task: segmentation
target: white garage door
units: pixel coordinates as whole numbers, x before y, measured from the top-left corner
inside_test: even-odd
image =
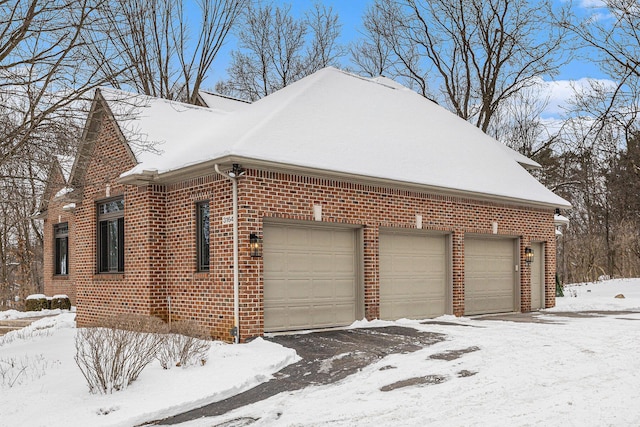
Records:
[[[507,312],[515,311],[515,291],[516,287],[515,278],[515,239],[480,238],[467,236],[464,243],[465,251],[465,315]]]
[[[446,313],[448,281],[447,264],[446,235],[439,235],[388,233],[381,232],[379,238],[380,280],[380,318],[386,320],[395,320],[401,318],[410,318],[417,319],[440,316]]]
[[[264,316],[265,332],[349,325],[356,319],[357,309],[357,256],[356,233],[354,229],[344,229],[292,224],[265,224],[263,232],[264,282]]]
[[[531,246],[534,252],[534,260],[531,266],[531,306],[532,310],[536,310],[543,309],[545,304],[544,267],[544,245],[541,243],[532,243]]]

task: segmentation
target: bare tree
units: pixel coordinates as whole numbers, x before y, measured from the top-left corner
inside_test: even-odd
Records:
[[[228,69],[229,79],[218,83],[216,87],[218,92],[254,101],[286,86],[324,67],[336,64],[337,58],[343,54],[342,48],[337,44],[340,28],[337,16],[332,9],[318,4],[302,19],[295,19],[291,14],[291,7],[287,5],[274,7],[268,4],[249,7],[246,11],[238,34],[240,48],[232,53],[232,61]]]
[[[0,166],[23,156],[21,151],[25,146],[35,144],[34,136],[43,128],[50,129],[57,126],[57,118],[62,114],[73,113],[75,103],[104,81],[83,67],[80,54],[85,32],[95,24],[96,10],[101,6],[102,0],[51,0],[47,1],[31,0],[0,0],[0,133]],[[51,141],[38,140],[40,144]]]
[[[328,66],[335,65],[338,58],[344,55],[345,51],[343,47],[336,42],[340,35],[341,25],[338,18],[331,7],[327,7],[319,3],[315,3],[313,9],[306,13],[306,22],[311,32],[312,37],[311,44],[307,49],[307,56],[309,59],[308,69],[314,71]]]
[[[384,17],[381,10],[371,5],[363,17],[363,23],[365,38],[352,43],[349,49],[351,60],[354,64],[358,72],[370,77],[376,77],[390,73],[396,76],[400,74],[399,70],[392,69],[393,63],[392,58],[393,50],[381,31],[375,30],[382,27]]]
[[[549,94],[544,88],[543,80],[539,79],[533,85],[523,88],[505,101],[495,113],[491,125],[486,132],[508,146],[528,157],[536,159],[539,153],[552,145],[557,136],[557,130],[550,129],[543,123],[541,116],[549,103]]]
[[[576,280],[592,280],[601,275],[636,276],[640,271],[640,236],[638,232],[640,221],[637,215],[638,168],[638,114],[640,106],[640,7],[637,1],[619,0],[606,0],[596,5],[584,17],[570,16],[560,22],[563,28],[570,30],[578,39],[581,54],[590,61],[597,62],[602,72],[609,76],[610,80],[590,80],[587,87],[576,87],[567,121],[563,130],[567,153],[574,159],[569,169],[578,183],[572,186],[572,224],[563,238],[566,242],[563,249],[568,278]]]
[[[137,92],[157,97],[195,103],[200,89],[220,49],[239,15],[249,0],[198,0],[199,20],[194,24],[190,22],[182,0],[109,0],[100,8],[101,30],[88,34],[86,54],[94,68],[116,88],[131,87]],[[116,73],[123,68],[124,73]],[[105,56],[113,58],[107,61]]]
[[[105,80],[83,65],[82,54],[87,33],[95,28],[98,19],[97,12],[103,5],[104,0],[0,0],[0,213],[2,217],[0,229],[0,268],[2,304],[7,304],[7,297],[41,290],[41,268],[42,234],[39,224],[32,218],[41,197],[52,156],[68,151],[74,142],[74,135],[79,135],[85,110],[85,100],[98,85],[103,84]]]
[[[554,11],[550,1],[536,2],[524,0],[377,0],[365,16],[365,29],[369,40],[360,44],[364,50],[359,52],[361,57],[374,58],[376,64],[386,64],[385,70],[390,76],[402,78],[422,95],[443,103],[460,117],[472,121],[484,131],[488,130],[494,115],[502,103],[524,88],[531,86],[535,76],[553,75],[560,64],[560,47],[567,31],[553,24],[550,17],[565,14],[562,10]],[[392,51],[388,58],[386,51]]]
[[[640,6],[637,1],[625,0],[604,0],[601,5],[605,7],[581,20],[574,16],[561,21],[562,26],[568,29],[577,36],[584,53],[591,61],[595,60],[599,63],[600,69],[616,81],[617,85],[600,103],[598,111],[599,126],[612,119],[620,119],[620,112],[624,115],[623,121],[629,122],[629,116],[634,120],[638,112],[638,100],[640,76]]]

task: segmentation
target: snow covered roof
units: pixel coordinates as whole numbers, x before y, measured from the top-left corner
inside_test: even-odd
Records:
[[[209,108],[227,112],[231,112],[236,111],[250,104],[249,102],[214,93],[209,92],[200,90],[198,94],[202,102]]]
[[[197,162],[199,158],[199,153],[206,149],[206,141],[214,130],[211,125],[218,122],[219,117],[229,114],[220,110],[196,106],[154,97],[133,94],[110,88],[101,88],[100,93],[106,101],[133,153],[140,166],[144,165],[144,170],[155,170],[152,164],[156,163],[156,159],[162,159],[166,162],[171,162],[171,158],[178,152],[193,157],[192,163]]]
[[[118,120],[131,138],[134,134],[143,135],[146,140],[159,142],[155,150],[133,150],[139,165],[122,175],[125,180],[149,170],[160,175],[200,163],[227,159],[231,157],[376,179],[388,180],[426,187],[434,191],[454,192],[559,207],[570,207],[569,203],[546,188],[520,166],[515,154],[474,126],[407,88],[387,78],[370,79],[357,76],[332,68],[325,68],[269,96],[231,112],[187,106],[173,102],[145,97],[138,97],[144,101],[135,105],[134,118]]]
[[[61,198],[72,192],[73,192],[73,188],[69,187],[63,187],[54,195],[54,199]]]
[[[497,141],[495,142],[520,164],[526,169],[540,169],[543,167],[539,163],[527,157],[515,150],[506,145]]]
[[[69,182],[72,169],[75,158],[72,156],[58,155],[56,157],[64,178],[65,182],[67,183]]]
[[[554,221],[555,225],[560,226],[564,225],[567,226],[570,224],[570,220],[566,217],[560,214],[555,214],[554,217]]]

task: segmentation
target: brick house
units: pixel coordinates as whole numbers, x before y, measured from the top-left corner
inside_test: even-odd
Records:
[[[343,326],[363,318],[399,319],[534,310],[555,305],[555,209],[571,207],[568,202],[549,191],[526,170],[538,164],[501,145],[470,124],[387,78],[365,79],[329,67],[252,104],[204,94],[201,108],[102,88],[97,91],[65,196],[49,203],[45,213],[45,291],[50,294],[62,279],[75,284],[78,325],[87,325],[109,315],[128,313],[150,314],[165,319],[193,319],[207,326],[215,339],[242,341],[265,332]],[[68,279],[54,268],[60,255],[55,242],[66,222],[68,233]]]
[[[68,184],[73,163],[73,159],[65,156],[56,156],[50,163],[47,181],[36,219],[44,219],[47,232],[43,242],[43,251],[45,258],[43,265],[43,275],[45,279],[45,292],[50,296],[65,294],[69,297],[73,305],[75,305],[75,263],[71,262],[70,255],[75,253],[74,240],[69,238],[69,232],[74,230],[74,214],[75,204],[69,199],[72,191]]]

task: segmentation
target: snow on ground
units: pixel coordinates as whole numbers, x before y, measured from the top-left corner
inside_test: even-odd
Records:
[[[186,426],[210,426],[236,419],[257,419],[253,426],[280,425],[407,425],[477,426],[494,425],[525,426],[529,425],[614,426],[640,425],[640,408],[637,404],[640,385],[640,279],[608,281],[567,287],[566,297],[558,299],[557,308],[547,310],[540,316],[545,323],[525,323],[447,316],[436,320],[451,324],[421,324],[417,321],[403,320],[396,322],[356,322],[352,328],[396,324],[448,335],[446,340],[414,353],[389,356],[334,385],[317,386],[282,394],[218,417],[190,422]],[[148,367],[134,384],[124,391],[105,396],[89,394],[81,374],[73,361],[75,332],[72,313],[64,313],[54,317],[38,320],[25,330],[14,332],[11,339],[0,340],[0,360],[29,358],[31,364],[46,365],[46,369],[33,369],[21,384],[1,388],[0,419],[2,425],[57,426],[80,425],[133,425],[220,399],[269,379],[271,374],[296,359],[290,350],[260,339],[245,345],[213,344],[206,366],[163,371],[157,363]],[[383,392],[381,388],[403,380],[431,375],[440,377],[441,383],[415,385]],[[639,313],[573,317],[562,312],[586,310],[635,310]],[[478,347],[453,360],[431,359],[435,354]],[[626,299],[614,299],[621,292]]]
[[[295,352],[259,338],[246,345],[233,345],[216,342],[212,345],[207,363],[203,366],[163,370],[157,361],[145,369],[134,383],[125,390],[108,395],[94,395],[89,393],[84,377],[74,361],[75,313],[66,313],[38,320],[22,330],[11,332],[0,339],[0,426],[131,426],[150,420],[164,417],[233,395],[270,379],[272,373],[297,360]],[[9,361],[27,368],[10,388],[6,378],[16,376],[15,370],[6,373]]]
[[[602,310],[606,311],[625,310],[633,310],[640,311],[640,293],[637,288],[640,287],[640,279],[619,279],[600,282],[568,285],[564,287],[564,293],[565,297],[557,299],[556,307],[546,310],[551,312],[558,311],[583,311],[590,310],[595,311]],[[619,294],[623,294],[626,298],[614,298]]]
[[[15,310],[11,309],[13,310],[0,311],[0,320],[13,320],[18,319],[38,317],[55,315],[63,313],[63,310],[59,309],[50,310],[34,311],[24,312]],[[72,311],[75,311],[75,307],[72,307]]]

